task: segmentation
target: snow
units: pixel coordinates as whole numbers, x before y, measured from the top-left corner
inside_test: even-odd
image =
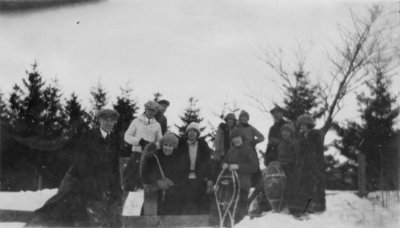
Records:
[[[354,192],[346,191],[327,191],[327,211],[321,214],[317,214],[311,215],[304,220],[298,220],[287,214],[281,214],[269,212],[260,217],[251,220],[247,217],[235,227],[237,228],[260,227],[267,227],[272,228],[276,227],[319,228],[332,228],[330,227],[353,228],[365,227],[370,228],[389,228],[400,227],[399,219],[400,213],[400,205],[399,192],[378,192],[370,193],[367,198],[359,198]],[[30,191],[14,192],[0,192],[0,209],[7,209],[32,211],[42,206],[48,198],[54,195],[58,191],[55,189],[47,189],[35,192]],[[128,197],[124,208],[123,215],[128,216],[139,215],[143,199],[143,191],[131,192]],[[0,227],[23,227],[24,223],[0,223]],[[386,207],[382,207],[382,199],[385,199]]]
[[[336,191],[327,193],[327,211],[321,214],[310,215],[306,220],[298,220],[287,214],[279,214],[270,212],[265,214],[260,218],[256,218],[251,220],[247,217],[235,227],[237,228],[258,227],[267,227],[271,228],[278,227],[295,227],[300,228],[304,227],[311,228],[315,227],[316,228],[327,227],[325,228],[336,227],[348,228],[367,227],[375,228],[377,227],[384,228],[399,227],[399,209],[400,202],[398,199],[398,193],[390,193],[387,209],[381,206],[378,198],[380,197],[378,193],[373,193],[368,196],[368,198],[360,198],[352,192],[346,192]]]

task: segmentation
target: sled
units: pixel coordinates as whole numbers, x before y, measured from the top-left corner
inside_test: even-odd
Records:
[[[214,187],[214,191],[219,217],[219,227],[223,227],[228,224],[228,226],[233,227],[235,223],[234,218],[235,218],[236,210],[240,194],[240,184],[238,176],[236,171],[222,170],[217,178],[216,183]]]
[[[278,212],[282,211],[285,188],[286,178],[285,174],[281,168],[280,163],[276,162],[271,162],[263,173],[264,191],[271,206],[274,212]]]

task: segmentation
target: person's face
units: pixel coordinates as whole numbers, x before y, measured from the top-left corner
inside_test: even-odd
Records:
[[[158,110],[154,108],[146,108],[145,110],[145,114],[147,118],[152,119],[154,117]]]
[[[172,145],[168,144],[164,144],[162,148],[163,148],[163,153],[168,156],[169,154],[170,156],[173,152],[174,148]]]
[[[235,125],[235,121],[232,119],[228,119],[227,122],[227,124],[229,127],[233,127]]]
[[[168,107],[166,104],[160,104],[160,105],[159,109],[161,113],[165,113]]]
[[[272,117],[273,115],[274,122],[279,122],[283,117],[283,116],[282,112],[278,111],[274,111],[276,112],[273,112]]]
[[[249,120],[247,116],[241,116],[240,118],[240,122],[244,124],[247,124]]]
[[[113,129],[117,121],[118,120],[112,119],[114,118],[106,117],[108,118],[103,118],[99,119],[100,127],[102,130],[108,133],[110,133]]]
[[[241,146],[243,143],[242,137],[238,136],[236,138],[235,136],[232,140],[233,145],[236,147]]]
[[[198,132],[197,131],[193,129],[189,129],[188,132],[188,139],[192,141],[193,141],[197,140],[198,136]]]
[[[289,131],[285,130],[284,129],[281,133],[284,140],[286,140],[290,139],[291,135],[291,133]]]
[[[305,124],[301,124],[303,125],[300,125],[299,131],[302,132],[302,133],[307,131],[308,129],[307,125]]]

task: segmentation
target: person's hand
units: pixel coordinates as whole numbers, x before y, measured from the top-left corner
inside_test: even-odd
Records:
[[[222,169],[225,170],[229,168],[229,165],[226,163],[225,163],[222,165]]]
[[[239,165],[237,164],[233,164],[229,165],[229,170],[231,171],[235,171],[239,169]]]
[[[174,183],[170,180],[166,178],[158,180],[157,181],[157,185],[160,189],[165,190],[172,186],[173,184]]]
[[[151,142],[144,140],[143,138],[139,141],[139,145],[143,148],[148,144]]]
[[[214,189],[213,186],[213,182],[210,180],[208,180],[207,183],[207,189],[206,193],[209,194],[213,193]]]

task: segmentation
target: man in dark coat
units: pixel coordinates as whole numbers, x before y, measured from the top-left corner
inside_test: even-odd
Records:
[[[298,140],[299,152],[298,164],[297,164],[294,172],[297,176],[296,181],[297,186],[294,195],[289,195],[289,209],[292,214],[301,214],[305,212],[311,213],[316,212],[321,212],[326,209],[325,200],[325,192],[324,171],[325,167],[324,158],[323,136],[320,130],[314,129],[315,123],[312,117],[306,114],[305,114],[298,117],[297,124],[300,130],[300,136]]]
[[[106,109],[98,112],[97,117],[99,121],[100,127],[90,130],[83,135],[80,141],[79,148],[75,157],[73,165],[61,184],[58,193],[47,201],[44,206],[35,212],[35,218],[27,226],[78,226],[121,227],[122,199],[122,193],[119,169],[119,156],[118,141],[116,137],[112,132],[114,126],[119,116],[115,110]]]
[[[206,193],[211,193],[210,190],[213,184],[213,175],[211,161],[211,150],[205,140],[199,138],[200,132],[199,124],[192,122],[187,128],[186,137],[181,140],[178,147],[178,151],[183,155],[185,181],[183,189],[183,195],[182,204],[184,205],[183,214],[205,214],[209,212],[210,204],[210,196]]]
[[[165,118],[165,113],[170,104],[170,102],[166,100],[162,100],[158,102],[159,106],[159,110],[157,114],[155,116],[156,120],[158,121],[161,126],[162,133],[163,135],[167,132],[168,128],[168,124],[166,116]]]
[[[281,140],[282,140],[281,129],[284,124],[286,124],[286,122],[283,118],[284,109],[278,106],[275,106],[270,112],[273,117],[274,121],[274,125],[270,127],[268,137],[268,143],[264,159],[264,163],[266,167],[271,162],[276,161],[278,154],[278,146]]]

